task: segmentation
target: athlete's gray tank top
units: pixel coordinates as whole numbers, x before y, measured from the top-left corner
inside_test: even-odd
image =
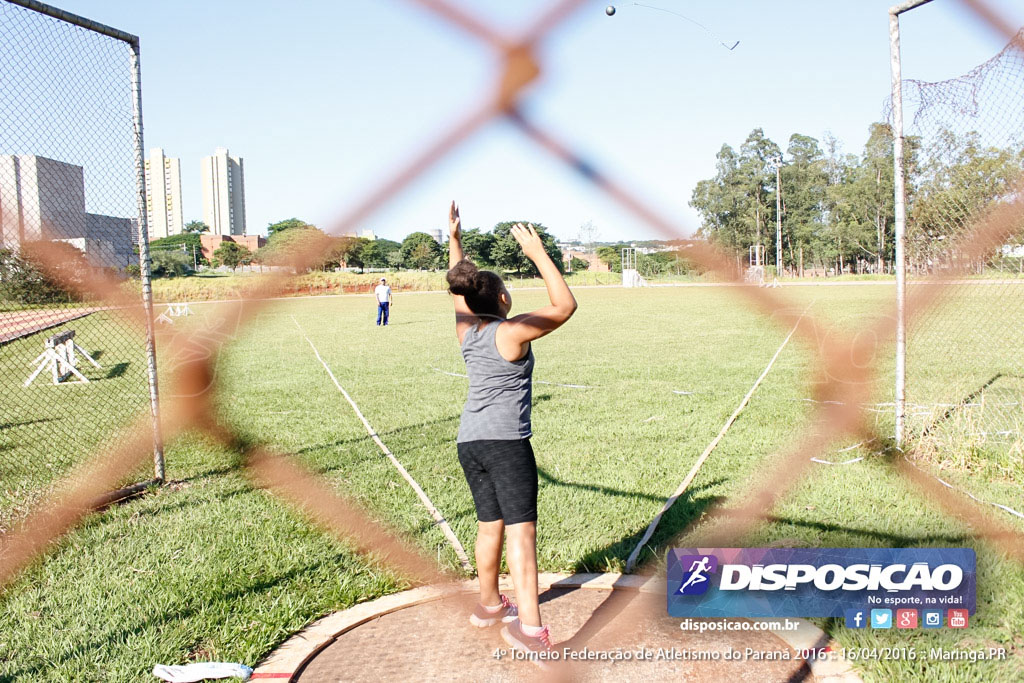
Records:
[[[475,323],[467,330],[461,346],[469,377],[468,397],[462,414],[457,442],[483,440],[520,440],[531,437],[531,383],[534,360],[532,347],[525,358],[510,362],[501,356],[496,346],[495,335],[502,320],[495,320],[485,324],[481,330]]]

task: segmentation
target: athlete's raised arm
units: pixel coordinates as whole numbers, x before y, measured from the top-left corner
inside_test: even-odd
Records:
[[[464,257],[461,242],[461,220],[458,206],[453,200],[450,205],[449,222],[450,237],[449,242],[449,270],[455,267]],[[456,331],[460,344],[467,329],[477,322],[477,318],[470,309],[467,304],[464,296],[452,293],[456,317]]]
[[[524,253],[536,266],[546,286],[550,304],[535,311],[514,316],[499,328],[496,340],[504,357],[517,344],[520,348],[520,354],[513,357],[520,357],[526,353],[528,343],[557,329],[569,319],[577,309],[578,305],[572,293],[558,269],[545,250],[543,243],[535,228],[530,224],[517,224],[511,228],[511,233],[520,245]]]

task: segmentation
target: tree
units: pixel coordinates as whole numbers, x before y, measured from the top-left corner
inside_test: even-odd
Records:
[[[783,260],[791,266],[797,265],[797,255],[804,247],[811,251],[811,246],[822,230],[828,180],[825,157],[816,138],[794,133],[790,138],[787,150],[790,161],[780,169],[783,213],[783,237],[784,247],[788,247],[788,257]]]
[[[196,232],[183,232],[183,233],[151,241],[150,243],[150,251],[154,253],[157,251],[168,250],[174,250],[183,251],[188,254],[190,266],[192,264],[193,256],[198,264],[209,265],[208,260],[204,257],[201,244],[200,233]]]
[[[36,304],[65,303],[78,300],[80,289],[89,275],[91,269],[82,252],[66,242],[53,242],[23,243],[20,253],[0,247],[0,302],[10,302],[18,304]]]
[[[622,249],[631,246],[624,243],[611,246],[601,246],[596,249],[596,254],[600,260],[608,266],[611,272],[621,273],[622,269],[621,256],[622,258]]]
[[[505,221],[497,224],[492,231],[494,240],[490,253],[493,264],[497,267],[506,271],[514,271],[519,275],[536,276],[540,275],[533,264],[523,254],[521,248],[510,232],[511,227],[519,223],[526,225],[526,221]],[[555,264],[561,273],[564,269],[562,254],[554,239],[543,225],[538,223],[532,223],[542,241],[545,251]]]
[[[473,228],[462,232],[462,243],[464,256],[472,261],[482,267],[492,267],[494,264],[491,254],[495,241],[494,235],[488,232],[483,232],[478,228]]]
[[[770,248],[774,243],[774,230],[765,235],[765,226],[775,220],[775,209],[776,175],[771,164],[772,160],[780,159],[782,155],[778,145],[766,137],[761,128],[755,128],[740,147],[740,163],[738,169],[741,185],[745,189],[747,198],[746,209],[748,219],[752,221],[755,234],[753,243]]]
[[[177,250],[154,250],[150,252],[151,266],[151,273],[153,277],[182,277],[192,273],[193,259],[192,254]]]
[[[299,255],[318,254],[327,254],[332,246],[331,238],[313,226],[304,223],[286,228],[278,228],[268,237],[267,244],[259,250],[259,257],[262,263],[273,266],[289,266],[296,270],[301,264],[305,269],[322,267],[322,263],[308,263],[308,256],[300,265],[299,260]]]
[[[389,266],[397,269],[402,267],[404,260],[402,256],[401,249],[388,253],[386,259]]]
[[[364,246],[361,252],[361,257],[366,267],[377,268],[389,267],[393,265],[389,260],[390,255],[397,253],[400,263],[401,255],[401,244],[395,241],[379,238],[375,240],[370,241]]]
[[[267,229],[268,233],[268,240],[277,233],[294,228],[302,228],[315,227],[302,220],[292,217],[294,218],[287,219],[274,223],[269,224]]]
[[[589,269],[590,263],[583,259],[573,256],[570,261],[570,269],[575,272],[585,271]]]
[[[869,130],[869,137],[856,173],[849,187],[849,198],[851,206],[856,213],[862,229],[857,237],[858,247],[876,261],[878,271],[882,272],[886,261],[893,256],[887,245],[893,243],[885,239],[894,220],[894,137],[891,127],[885,123],[872,123]]]
[[[433,237],[423,232],[413,232],[404,239],[401,246],[401,253],[404,265],[409,268],[420,269],[436,269],[442,261],[444,256],[443,250]]]
[[[210,230],[208,225],[201,221],[193,220],[184,225],[183,233],[192,233],[197,234],[209,232]]]
[[[249,262],[252,257],[252,253],[246,248],[234,242],[224,241],[218,246],[213,255],[218,262],[231,268],[233,272],[238,266]]]
[[[702,218],[702,226],[698,233],[725,246],[745,250],[749,245],[774,242],[771,238],[765,239],[765,225],[774,220],[776,175],[769,162],[782,156],[779,146],[764,136],[762,128],[755,128],[740,147],[739,153],[725,143],[716,156],[716,177],[698,182],[691,197],[690,205],[698,211]]]
[[[910,256],[921,267],[972,267],[979,270],[997,254],[999,245],[970,264],[952,260],[963,256],[952,253],[951,244],[962,232],[995,204],[1013,199],[1016,183],[1024,167],[1024,149],[1004,148],[983,145],[978,134],[971,132],[959,135],[949,130],[943,130],[925,151],[916,193],[911,200],[907,230]],[[1020,224],[1018,220],[1015,232],[1020,235]]]
[[[331,238],[331,246],[325,257],[321,267],[325,268],[332,267],[357,267],[362,270],[365,264],[363,254],[370,241],[365,238],[348,236],[337,238]]]

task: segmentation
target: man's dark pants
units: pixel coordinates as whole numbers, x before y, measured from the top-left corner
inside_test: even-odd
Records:
[[[390,304],[387,302],[378,302],[378,310],[376,324],[379,325],[388,325],[389,311]]]

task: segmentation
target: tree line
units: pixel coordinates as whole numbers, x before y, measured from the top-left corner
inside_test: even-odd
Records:
[[[299,255],[311,250],[318,256],[311,262],[303,264],[309,270],[332,270],[336,268],[383,268],[425,270],[447,270],[448,254],[446,248],[426,232],[412,232],[401,242],[380,238],[372,240],[354,236],[331,236],[309,223],[297,218],[291,218],[268,225],[267,245],[253,252],[234,242],[222,242],[212,255],[212,267],[223,265],[234,269],[241,265],[256,265],[297,267]],[[524,257],[509,229],[516,221],[499,222],[490,232],[475,228],[463,232],[463,244],[465,255],[483,267],[529,276],[536,275],[535,266]],[[191,249],[194,241],[197,247],[201,229],[192,229],[184,233],[151,243],[155,276],[184,274],[192,265]],[[562,268],[562,255],[554,238],[544,226],[534,222],[552,260]],[[198,223],[193,227],[205,227]]]
[[[870,125],[868,139],[861,154],[843,153],[839,141],[827,133],[823,142],[807,135],[792,134],[785,151],[756,127],[737,150],[725,143],[716,156],[716,174],[696,184],[690,202],[702,219],[699,236],[746,254],[752,244],[764,247],[767,264],[775,264],[777,205],[781,205],[783,266],[792,272],[812,267],[826,272],[891,272],[894,255],[894,136],[889,124],[877,122]],[[950,265],[949,242],[990,203],[1007,199],[1024,165],[1024,146],[1001,147],[982,144],[976,131],[960,134],[945,130],[926,145],[919,137],[905,137],[904,155],[907,197],[907,255],[909,268],[923,272]],[[980,269],[1002,255],[997,248],[972,266]]]

